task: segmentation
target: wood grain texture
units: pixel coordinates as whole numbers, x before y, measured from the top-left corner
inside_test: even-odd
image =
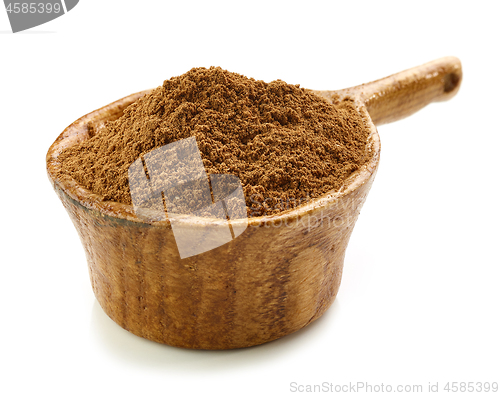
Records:
[[[249,218],[247,228],[239,237],[220,247],[185,259],[180,258],[170,221],[145,222],[135,215],[134,208],[120,203],[103,201],[101,197],[86,190],[61,171],[58,155],[63,149],[89,137],[89,133],[104,121],[118,118],[126,106],[148,91],[137,93],[86,115],[68,127],[56,140],[47,153],[47,168],[49,179],[78,231],[86,254],[93,291],[103,310],[118,324],[136,335],[158,342],[180,347],[199,349],[229,349],[258,345],[297,331],[320,317],[333,302],[340,286],[345,251],[356,220],[373,182],[379,162],[380,142],[373,120],[380,123],[407,115],[431,101],[445,99],[457,89],[442,93],[442,80],[452,70],[441,61],[418,72],[409,71],[350,90],[317,92],[333,101],[348,95],[355,101],[371,132],[368,141],[369,161],[349,178],[340,191],[327,194],[295,209],[273,216]],[[196,228],[210,233],[219,230],[222,224],[200,218],[189,218],[181,224],[186,235]],[[440,76],[425,78],[433,70]],[[233,226],[244,221],[231,219]]]
[[[431,103],[448,100],[458,92],[462,79],[462,69],[460,59],[453,57],[444,57],[414,68],[386,77],[382,79],[354,87],[336,91],[318,91],[320,95],[331,99],[335,97],[356,97],[364,103],[374,124],[379,125],[399,120],[412,114]]]

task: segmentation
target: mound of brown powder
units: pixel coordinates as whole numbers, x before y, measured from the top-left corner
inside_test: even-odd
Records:
[[[137,159],[154,149],[179,140],[195,136],[207,174],[232,174],[238,176],[243,186],[249,216],[279,213],[309,199],[340,188],[344,180],[367,160],[366,143],[369,131],[352,102],[347,100],[334,106],[307,90],[278,80],[270,83],[259,81],[215,67],[193,69],[183,75],[172,78],[125,109],[123,116],[115,121],[109,122],[88,139],[65,150],[60,156],[62,171],[68,174],[84,187],[108,200],[131,204],[128,177],[129,166]]]

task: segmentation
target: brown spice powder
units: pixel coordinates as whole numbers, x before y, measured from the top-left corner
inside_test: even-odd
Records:
[[[179,140],[195,136],[207,174],[232,174],[238,176],[242,184],[249,217],[279,213],[309,199],[340,188],[344,181],[367,160],[366,144],[369,130],[352,101],[346,100],[334,105],[298,85],[290,85],[280,80],[267,83],[229,72],[218,67],[192,69],[183,75],[166,80],[162,85],[126,108],[122,117],[107,123],[86,140],[65,150],[60,155],[62,170],[87,189],[102,196],[106,200],[132,204],[128,179],[128,167],[137,159],[154,149]]]

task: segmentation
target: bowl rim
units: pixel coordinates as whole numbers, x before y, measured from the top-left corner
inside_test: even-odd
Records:
[[[85,208],[97,211],[104,215],[114,218],[154,226],[171,227],[171,219],[159,221],[146,221],[136,215],[133,206],[118,202],[103,200],[102,196],[94,193],[84,188],[70,176],[62,172],[58,156],[63,150],[88,138],[89,122],[102,122],[122,113],[126,107],[144,95],[149,93],[154,89],[148,89],[127,96],[93,111],[81,117],[68,126],[64,130],[51,145],[46,156],[46,165],[48,177],[55,190],[60,190],[71,199]],[[369,160],[345,180],[339,191],[330,191],[317,198],[312,199],[305,203],[277,214],[234,219],[230,219],[230,224],[234,226],[242,225],[257,226],[279,223],[300,219],[308,215],[313,214],[345,199],[369,181],[377,169],[380,156],[380,138],[376,128],[363,102],[357,97],[350,97],[363,117],[370,131],[367,141],[367,148],[370,156]],[[184,223],[190,226],[227,225],[225,221],[186,215],[188,216],[176,218],[179,223]]]

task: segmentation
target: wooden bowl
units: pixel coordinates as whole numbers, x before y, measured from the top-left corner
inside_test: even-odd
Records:
[[[368,84],[338,91],[315,91],[328,100],[336,101],[348,96],[355,100],[360,112],[366,119],[371,130],[368,142],[370,160],[346,181],[342,188],[279,215],[232,220],[232,226],[247,224],[247,229],[231,242],[197,255],[180,259],[170,220],[147,222],[136,216],[133,206],[103,200],[101,196],[92,193],[61,172],[58,156],[61,151],[88,138],[89,128],[120,117],[127,106],[149,91],[134,94],[110,104],[79,119],[65,129],[49,149],[46,159],[49,179],[77,229],[86,253],[93,290],[102,308],[116,323],[136,335],[158,342],[180,347],[200,349],[226,349],[246,347],[265,343],[296,331],[319,318],[333,302],[340,286],[344,257],[350,235],[375,176],[379,160],[380,140],[375,126],[402,118],[435,101],[446,100],[457,92],[462,76],[459,59],[447,57]],[[185,232],[217,232],[222,224],[198,218],[183,223]]]

